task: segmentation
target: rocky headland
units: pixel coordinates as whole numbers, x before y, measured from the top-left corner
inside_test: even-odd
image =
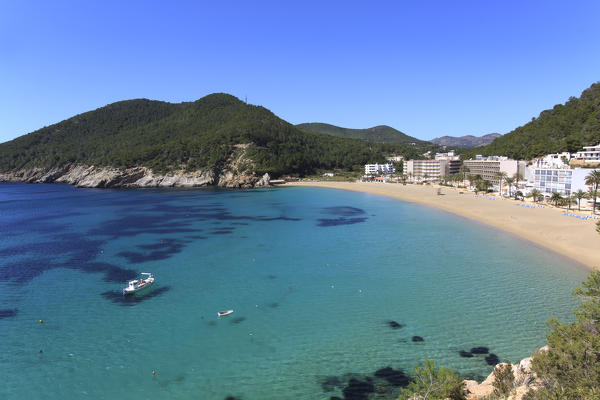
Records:
[[[77,164],[67,164],[59,167],[22,169],[15,171],[0,173],[0,182],[49,183],[59,183],[73,185],[78,187],[99,188],[139,188],[162,187],[191,187],[214,186],[226,188],[249,188],[270,186],[270,175],[265,173],[262,177],[252,173],[241,173],[232,169],[188,171],[181,170],[164,173],[157,173],[146,167],[121,168],[92,166]]]

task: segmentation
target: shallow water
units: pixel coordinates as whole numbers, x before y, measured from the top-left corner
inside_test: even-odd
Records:
[[[588,272],[555,254],[494,229],[438,210],[374,195],[314,188],[287,188],[246,191],[193,190],[96,190],[54,185],[0,184],[0,377],[0,399],[70,398],[193,399],[324,399],[342,395],[352,372],[362,382],[368,377],[380,389],[387,385],[391,399],[400,387],[372,374],[387,365],[410,374],[413,366],[426,358],[470,376],[487,376],[495,358],[514,361],[527,356],[544,343],[547,321],[552,315],[568,321],[576,304],[570,294]],[[119,295],[126,281],[140,272],[153,272],[158,282],[152,290],[131,300]],[[487,347],[487,353],[465,357],[473,347]],[[216,311],[234,309],[232,316],[217,318]]]

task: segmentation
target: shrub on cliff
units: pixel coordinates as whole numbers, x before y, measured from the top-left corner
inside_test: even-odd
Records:
[[[536,399],[600,399],[600,270],[594,270],[585,283],[573,293],[584,301],[575,312],[577,322],[564,326],[555,319],[551,319],[548,324],[553,330],[548,336],[549,351],[536,353],[533,358],[532,368],[537,374],[541,381],[543,386],[530,397]]]
[[[459,375],[450,369],[442,368],[436,368],[433,361],[425,360],[423,367],[419,366],[414,366],[414,378],[407,388],[403,390],[402,394],[399,399],[423,400],[427,399],[434,400],[443,400],[447,399],[456,400],[461,400],[466,399],[465,394],[465,385]]]
[[[512,370],[512,365],[508,361],[495,367],[493,372],[494,380],[492,384],[494,388],[493,394],[501,398],[507,398],[511,395],[514,390],[515,377]]]

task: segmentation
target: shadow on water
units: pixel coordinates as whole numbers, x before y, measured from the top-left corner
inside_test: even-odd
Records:
[[[0,320],[3,319],[7,318],[14,317],[17,315],[18,311],[17,309],[0,309]]]
[[[170,286],[163,286],[150,290],[143,294],[137,294],[133,295],[125,296],[119,291],[108,291],[101,293],[102,297],[114,303],[118,304],[122,306],[132,306],[140,303],[144,301],[161,295],[170,290]]]
[[[376,371],[370,375],[350,373],[339,376],[332,376],[316,377],[324,393],[332,392],[338,390],[342,392],[342,397],[333,396],[329,399],[350,400],[367,400],[372,393],[377,393],[377,398],[386,399],[397,399],[401,389],[408,386],[411,380],[409,376],[401,369],[397,369],[387,366]]]
[[[184,206],[171,204],[172,200],[198,202],[198,193],[173,190],[167,191],[154,190],[146,192],[136,191],[133,197],[124,190],[116,191],[105,190],[97,192],[85,191],[74,191],[74,196],[66,196],[58,203],[52,203],[43,209],[48,215],[38,215],[31,217],[30,209],[32,203],[15,202],[16,216],[3,226],[4,233],[10,237],[22,234],[38,235],[38,240],[25,244],[0,246],[0,281],[24,284],[51,269],[64,268],[90,273],[104,273],[103,280],[110,282],[123,282],[136,278],[137,271],[98,259],[111,241],[141,235],[165,235],[188,234],[185,239],[166,238],[141,244],[116,254],[130,264],[136,264],[167,259],[182,252],[184,248],[195,240],[207,239],[208,235],[227,235],[235,232],[236,226],[248,225],[249,221],[261,222],[280,221],[300,221],[300,219],[284,215],[264,216],[233,215],[217,200],[224,194],[218,191],[202,193],[205,204]],[[73,219],[95,215],[99,210],[104,212],[106,207],[110,207],[110,215],[119,217],[96,223],[88,228],[82,224],[74,224]],[[209,234],[202,229],[208,221],[216,224]],[[149,296],[155,296],[169,289],[162,287]],[[32,201],[42,203],[48,199],[40,198]],[[78,232],[72,232],[74,227],[80,228]],[[230,226],[217,226],[227,222]],[[112,297],[105,292],[104,297]],[[69,207],[76,210],[69,212]]]
[[[345,225],[350,225],[365,222],[368,218],[350,218],[340,217],[335,219],[318,219],[318,223],[317,226],[322,227],[327,227]]]
[[[146,253],[130,251],[118,252],[117,255],[126,259],[130,263],[142,263],[150,261],[162,260],[167,259],[176,254],[180,253],[184,248],[186,244],[191,243],[188,241],[177,239],[162,239],[157,243],[135,246],[144,250],[153,250],[149,253]]]

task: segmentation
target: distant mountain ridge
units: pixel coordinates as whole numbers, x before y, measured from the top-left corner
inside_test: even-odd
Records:
[[[444,136],[437,138],[432,139],[431,142],[438,145],[443,146],[451,147],[470,148],[488,145],[494,140],[503,135],[496,133],[492,133],[487,135],[479,136],[467,135],[458,137],[450,136]]]
[[[364,129],[357,129],[345,128],[329,124],[328,123],[302,123],[295,126],[303,130],[340,137],[365,140],[370,142],[402,144],[425,144],[426,142],[413,137],[409,136],[404,133],[386,125],[381,125]]]

